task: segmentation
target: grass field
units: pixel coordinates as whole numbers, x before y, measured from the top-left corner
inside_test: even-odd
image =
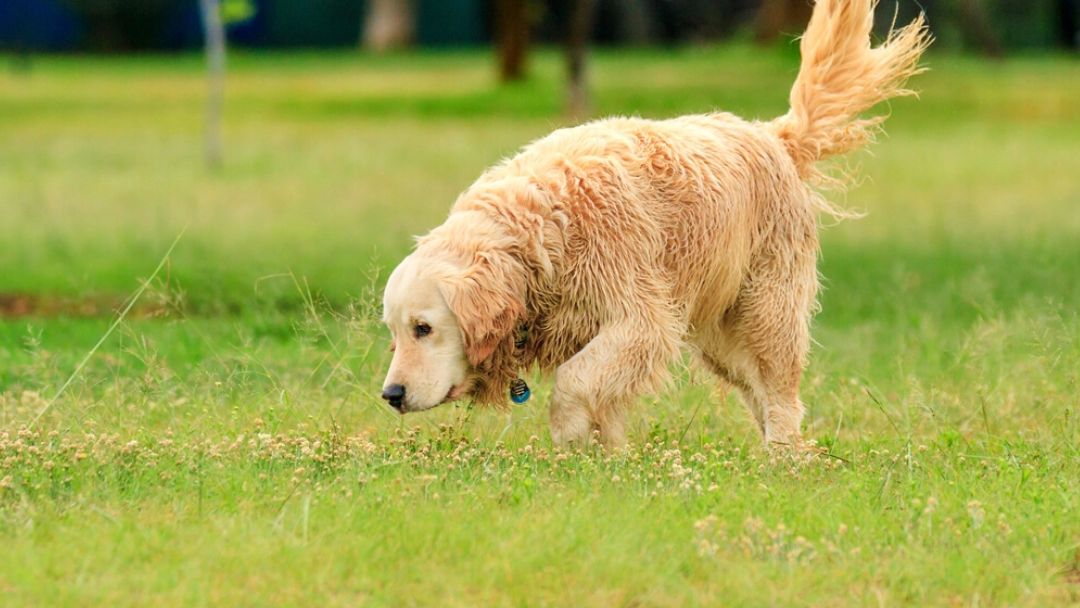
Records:
[[[627,453],[560,453],[546,437],[546,383],[537,379],[535,400],[506,414],[454,406],[402,419],[380,403],[377,393],[388,358],[376,302],[381,283],[416,235],[440,223],[454,197],[488,165],[561,124],[559,57],[542,55],[528,84],[497,87],[489,57],[479,52],[378,58],[341,54],[235,56],[229,68],[225,170],[211,175],[201,167],[202,72],[199,58],[42,58],[28,74],[0,72],[0,604],[13,605],[583,606],[768,605],[1076,605],[1080,592],[1080,63],[1068,58],[1019,58],[995,64],[938,54],[917,83],[923,98],[892,103],[888,138],[851,161],[865,178],[839,200],[868,216],[823,229],[823,307],[804,389],[807,434],[832,453],[803,463],[767,456],[743,407],[690,367],[666,393],[639,404]],[[600,52],[594,65],[597,112],[661,117],[720,108],[763,119],[782,113],[797,61],[792,51],[734,47],[664,52]],[[53,397],[110,326],[114,311],[144,282],[181,232],[177,246],[134,309],[54,401]]]

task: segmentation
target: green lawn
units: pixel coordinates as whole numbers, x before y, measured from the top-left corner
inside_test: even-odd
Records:
[[[806,434],[832,453],[802,463],[766,455],[743,406],[690,366],[666,393],[639,404],[626,453],[560,453],[547,440],[546,384],[537,378],[534,401],[506,413],[451,407],[403,419],[382,406],[377,394],[389,356],[377,313],[380,284],[417,235],[440,223],[454,197],[488,165],[563,123],[559,56],[543,54],[527,84],[497,87],[489,56],[472,52],[377,58],[350,54],[236,55],[229,66],[225,170],[211,175],[200,164],[203,77],[199,58],[40,58],[29,74],[0,73],[0,605],[388,605],[630,606],[721,605],[1076,605],[1080,591],[1080,62],[1066,57],[1021,58],[997,63],[937,54],[917,83],[923,98],[892,103],[887,138],[850,161],[865,179],[838,199],[868,216],[824,229],[821,268],[825,286],[805,388]],[[668,116],[717,108],[766,119],[783,112],[798,60],[792,51],[735,47],[658,52],[600,52],[593,65],[596,112]],[[54,403],[51,399],[110,326],[113,311],[140,286],[181,232],[176,249],[140,301]]]

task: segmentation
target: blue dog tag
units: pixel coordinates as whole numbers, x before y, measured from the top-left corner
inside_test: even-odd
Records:
[[[511,382],[510,387],[510,400],[516,404],[522,404],[529,400],[531,392],[526,382],[519,378]]]

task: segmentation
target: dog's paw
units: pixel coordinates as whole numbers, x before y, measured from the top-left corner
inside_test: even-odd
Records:
[[[553,397],[549,412],[550,430],[553,443],[558,446],[567,447],[575,443],[582,446],[587,445],[594,426],[587,410],[564,398],[557,392]]]
[[[552,420],[550,429],[553,443],[557,446],[565,448],[582,447],[588,444],[590,437],[590,425],[586,419],[584,425],[578,424],[577,421],[569,421],[563,420],[559,422]]]

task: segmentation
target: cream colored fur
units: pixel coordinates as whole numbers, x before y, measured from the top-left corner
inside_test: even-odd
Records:
[[[922,19],[891,33],[883,45],[872,49],[869,38],[874,4],[871,0],[819,0],[801,44],[802,65],[791,95],[791,111],[772,122],[749,122],[724,112],[659,121],[617,117],[554,132],[489,171],[458,198],[446,222],[424,237],[388,283],[383,304],[397,350],[386,383],[406,386],[405,411],[421,410],[467,394],[480,403],[506,404],[508,382],[530,364],[555,374],[550,406],[551,433],[556,442],[583,441],[596,429],[608,446],[625,442],[625,414],[638,395],[658,389],[683,346],[692,349],[712,372],[741,391],[767,443],[796,444],[804,409],[797,393],[810,342],[809,327],[816,300],[817,215],[833,209],[810,186],[825,179],[815,163],[867,143],[882,118],[858,118],[859,114],[887,98],[911,93],[902,87],[930,40]],[[531,329],[524,351],[514,347],[515,330],[524,323]],[[460,352],[432,356],[457,336]],[[419,321],[432,326],[431,335],[417,337],[414,327]]]

